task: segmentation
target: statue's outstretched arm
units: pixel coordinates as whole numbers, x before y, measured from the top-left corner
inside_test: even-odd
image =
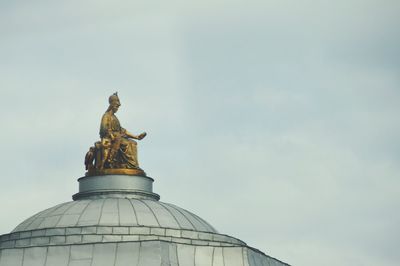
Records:
[[[138,135],[135,135],[129,132],[125,129],[123,129],[125,136],[129,138],[136,139],[140,140],[144,138],[147,134],[148,133],[144,132]]]

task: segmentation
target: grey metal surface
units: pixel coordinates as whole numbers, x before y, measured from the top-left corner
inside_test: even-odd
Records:
[[[241,240],[219,233],[209,224],[197,215],[174,205],[158,201],[159,196],[152,192],[152,178],[112,175],[114,176],[93,176],[80,178],[80,192],[74,196],[75,201],[63,203],[38,213],[29,218],[16,227],[11,233],[0,236],[0,266],[159,266],[275,266],[288,265],[249,247]]]
[[[74,266],[79,265],[102,266],[165,266],[169,265],[174,266],[287,266],[287,264],[258,252],[247,247],[218,247],[202,246],[179,244],[162,241],[148,241],[132,243],[128,242],[124,243],[101,243],[81,245],[69,245],[50,247],[42,247],[0,250],[0,266]]]
[[[85,227],[57,228],[41,229],[30,231],[17,232],[0,236],[0,249],[42,246],[64,245],[79,244],[115,242],[115,241],[124,242],[158,240],[167,241],[173,243],[179,243],[208,246],[245,246],[246,244],[240,240],[229,236],[214,233],[200,232],[191,230],[159,228],[151,227],[133,227],[105,226],[89,226]]]
[[[103,175],[101,176],[86,176],[78,179],[79,185],[79,192],[73,196],[73,200],[80,199],[91,199],[109,197],[110,195],[115,198],[128,198],[151,199],[159,200],[160,196],[157,194],[153,193],[153,184],[154,180],[152,178],[143,176],[119,175]]]
[[[153,200],[143,199],[111,198],[104,198],[106,199],[81,200],[64,203],[43,211],[26,220],[16,227],[13,231],[14,232],[51,228],[93,226],[141,226],[160,227],[176,229],[183,229],[210,232],[217,232],[214,228],[205,221],[194,214],[188,211],[173,205]]]

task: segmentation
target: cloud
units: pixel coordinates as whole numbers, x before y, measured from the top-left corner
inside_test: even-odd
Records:
[[[193,211],[211,223],[221,232],[236,236],[268,254],[294,265],[378,265],[395,265],[400,258],[395,249],[399,233],[397,227],[400,217],[395,211],[400,201],[398,136],[400,130],[397,120],[399,109],[398,47],[399,39],[397,32],[399,5],[397,1],[372,1],[299,1],[250,1],[245,4],[239,1],[168,2],[152,1],[144,3],[123,1],[119,3],[104,1],[54,3],[50,0],[34,4],[13,2],[1,3],[0,28],[3,37],[0,49],[2,132],[2,183],[0,196],[2,211],[9,214],[0,222],[0,232],[5,233],[34,213],[70,199],[77,189],[76,179],[83,174],[83,155],[97,138],[100,118],[107,105],[107,97],[117,89],[123,103],[118,115],[124,127],[134,132],[148,131],[149,135],[139,145],[140,162],[148,174],[156,179],[155,190],[164,200]]]

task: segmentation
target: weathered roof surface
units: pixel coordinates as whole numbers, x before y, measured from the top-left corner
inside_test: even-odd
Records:
[[[145,242],[105,243],[78,245],[69,245],[42,247],[37,247],[14,249],[6,249],[0,250],[0,266],[111,266],[222,266],[286,266],[288,265],[261,253],[258,253],[246,246],[240,247],[226,247],[204,246],[170,243],[162,241],[149,241]]]
[[[41,212],[24,221],[12,231],[15,232],[48,228],[68,227],[91,226],[146,226],[179,229],[184,229],[208,232],[217,232],[211,225],[196,215],[188,211],[171,204],[165,203],[158,201],[146,199],[104,198],[105,199],[81,200],[64,203],[48,209]]]
[[[79,193],[74,195],[74,201],[63,203],[38,213],[18,225],[11,233],[0,236],[0,266],[142,266],[251,266],[288,265],[246,245],[243,241],[217,232],[213,227],[197,215],[174,205],[158,201],[159,196],[152,192],[152,179],[147,177],[113,175],[111,176],[94,176],[79,178],[80,186]]]

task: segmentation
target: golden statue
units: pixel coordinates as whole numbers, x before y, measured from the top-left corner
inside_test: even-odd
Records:
[[[137,151],[137,142],[132,139],[142,140],[146,135],[145,131],[139,135],[135,135],[122,128],[118,119],[115,115],[121,105],[117,93],[115,93],[109,97],[109,106],[102,118],[100,128],[100,141],[96,142],[94,146],[90,148],[85,158],[85,164],[87,172],[86,175],[122,174],[135,175],[145,175],[144,171],[139,167]]]

